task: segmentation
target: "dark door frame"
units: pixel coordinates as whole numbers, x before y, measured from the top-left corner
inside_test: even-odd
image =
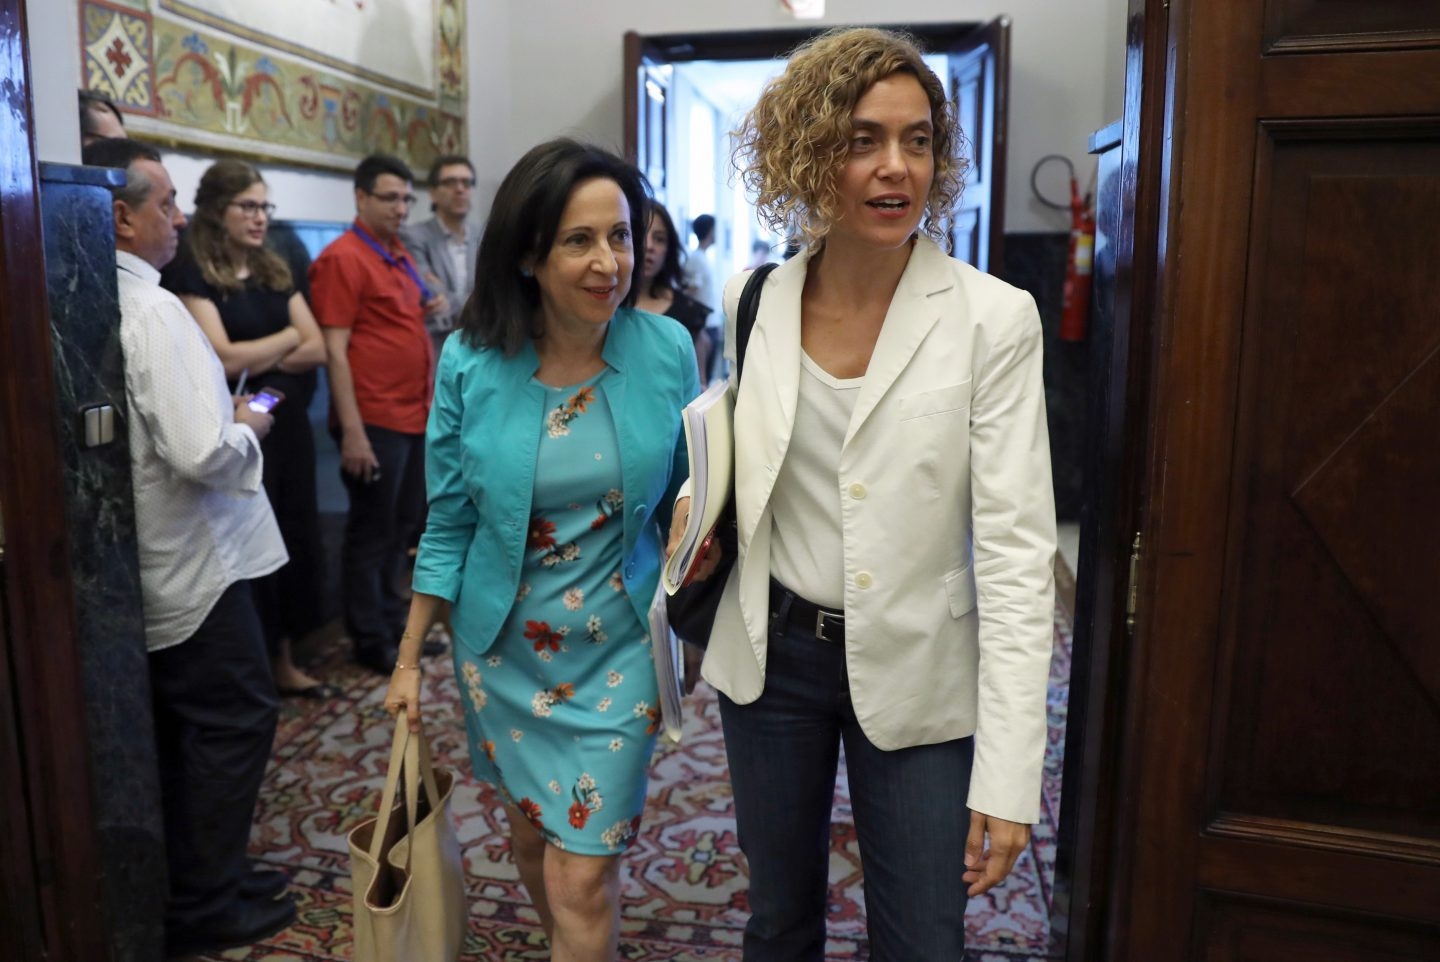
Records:
[[[1128,768],[1123,745],[1135,720],[1127,710],[1133,641],[1127,613],[1132,590],[1143,603],[1143,563],[1130,561],[1139,534],[1142,561],[1151,478],[1147,442],[1151,410],[1151,375],[1158,346],[1153,337],[1154,318],[1164,295],[1163,274],[1167,241],[1163,203],[1167,192],[1175,118],[1171,115],[1173,65],[1168,46],[1170,0],[1130,0],[1126,42],[1125,97],[1120,136],[1119,231],[1114,239],[1113,326],[1106,383],[1090,385],[1104,396],[1089,408],[1096,418],[1089,424],[1091,454],[1085,465],[1085,509],[1082,521],[1071,685],[1056,873],[1057,904],[1066,903],[1066,962],[1083,962],[1120,957],[1129,923],[1123,907],[1128,894],[1115,888],[1133,854],[1133,839],[1117,821],[1129,800],[1120,796]]]
[[[0,823],[0,920],[0,948],[15,959],[107,960],[113,953],[99,873],[72,582],[43,251],[24,0],[0,0],[0,155],[0,514],[4,527],[0,542],[0,614],[0,729],[0,774],[6,808]]]

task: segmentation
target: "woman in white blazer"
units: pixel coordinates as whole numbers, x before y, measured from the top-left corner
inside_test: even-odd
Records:
[[[1002,882],[1025,847],[1038,815],[1053,618],[1054,513],[1041,373],[1041,325],[1031,296],[947,256],[939,246],[961,187],[960,135],[940,82],[907,38],[875,29],[833,31],[798,49],[742,124],[736,162],[767,226],[782,236],[804,236],[807,249],[766,278],[735,408],[739,554],[724,591],[702,669],[719,693],[742,847],[749,863],[751,916],[745,933],[744,962],[819,962],[823,957],[830,816],[839,748],[843,743],[864,871],[871,958],[881,962],[955,962],[963,956],[965,898]],[[742,274],[726,286],[730,346]],[[677,503],[674,542],[689,509]]]

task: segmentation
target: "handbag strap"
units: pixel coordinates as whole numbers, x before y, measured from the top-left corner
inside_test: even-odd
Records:
[[[775,263],[767,263],[753,270],[743,288],[738,304],[736,330],[736,358],[735,362],[737,387],[742,373],[744,359],[748,344],[757,316],[761,290],[768,274],[780,265]]]
[[[396,729],[379,809],[373,831],[369,853],[372,859],[379,863],[383,854],[384,843],[393,809],[399,781],[404,770],[404,762],[409,744],[409,728],[402,714],[397,719]]]
[[[405,753],[403,778],[405,793],[405,806],[407,826],[406,839],[410,840],[405,849],[405,872],[409,872],[414,850],[414,832],[418,815],[418,793],[421,780],[416,776],[419,765],[420,745],[424,743],[423,734],[415,733],[409,738]],[[401,720],[401,725],[408,728]]]
[[[432,754],[428,739],[424,737],[422,733],[418,740],[418,756],[417,761],[421,782],[425,787],[431,811],[437,810],[441,802],[441,798],[434,770]]]
[[[440,807],[441,798],[434,772],[431,750],[422,730],[411,737],[407,720],[402,715],[397,718],[396,729],[390,760],[370,848],[370,856],[378,862],[383,854],[384,842],[400,784],[403,779],[407,835],[414,831],[418,816],[419,788],[423,783],[432,813]],[[408,868],[411,846],[407,851],[406,860]]]

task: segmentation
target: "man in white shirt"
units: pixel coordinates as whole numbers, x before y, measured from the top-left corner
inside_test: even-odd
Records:
[[[116,259],[138,547],[170,884],[165,923],[167,952],[174,956],[250,944],[286,928],[296,915],[283,872],[252,872],[245,855],[255,804],[273,739],[279,704],[260,627],[248,581],[280,568],[288,558],[263,487],[260,443],[273,419],[229,395],[221,363],[198,325],[176,297],[159,287],[159,269],[173,257],[184,217],[176,205],[175,190],[156,150],[129,139],[95,141],[83,151],[86,164],[126,169],[127,184],[114,195]]]
[[[692,228],[697,244],[696,249],[689,254],[683,267],[684,289],[685,293],[712,310],[711,318],[720,318],[719,304],[715,294],[713,274],[709,251],[715,240],[715,218],[709,214],[701,214],[692,221]]]
[[[683,268],[683,286],[686,294],[710,308],[703,339],[697,346],[697,359],[700,368],[702,384],[707,384],[715,375],[716,364],[721,355],[724,317],[715,289],[713,268],[710,251],[714,244],[716,223],[714,215],[702,214],[693,219],[692,228],[698,246],[686,256]]]

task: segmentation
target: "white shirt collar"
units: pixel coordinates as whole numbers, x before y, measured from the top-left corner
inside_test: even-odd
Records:
[[[126,251],[116,250],[117,268],[127,271],[152,284],[158,284],[161,276],[160,271],[152,265],[135,254]]]

